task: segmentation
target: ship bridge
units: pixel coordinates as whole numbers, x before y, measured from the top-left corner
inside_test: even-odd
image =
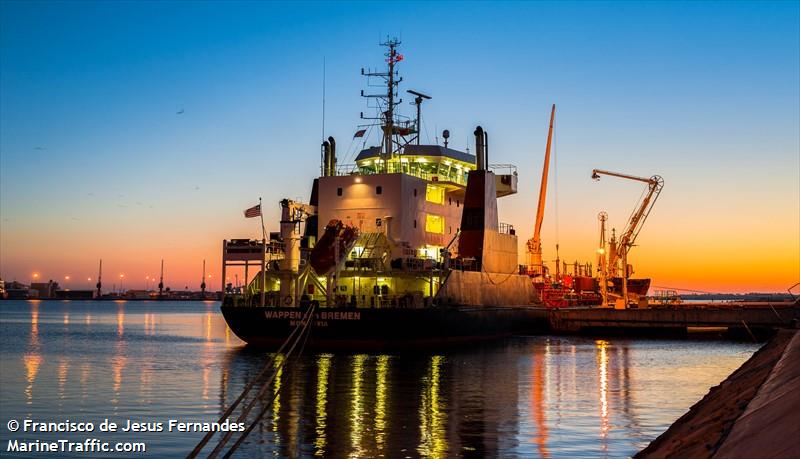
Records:
[[[355,158],[355,164],[341,165],[337,171],[337,175],[367,175],[399,173],[413,176],[431,182],[435,182],[449,192],[463,192],[466,186],[469,171],[476,169],[476,157],[472,154],[438,145],[420,145],[408,144],[403,147],[402,153],[386,158],[381,152],[381,148],[377,146],[362,150]],[[517,192],[517,172],[515,166],[506,164],[489,165],[489,169],[496,173],[497,197],[506,196]]]
[[[439,182],[445,187],[456,188],[463,188],[466,184],[468,172],[476,168],[476,159],[474,155],[438,145],[406,145],[402,154],[387,158],[382,155],[380,147],[372,147],[361,151],[356,158],[357,173],[365,175],[384,173],[403,173],[430,181]]]

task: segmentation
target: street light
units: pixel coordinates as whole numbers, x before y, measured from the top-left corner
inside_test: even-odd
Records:
[[[120,293],[124,292],[123,288],[123,284],[124,274],[120,274],[119,276],[120,280]]]

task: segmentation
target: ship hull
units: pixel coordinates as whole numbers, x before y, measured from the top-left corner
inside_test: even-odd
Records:
[[[517,334],[534,333],[546,330],[548,313],[545,308],[524,307],[458,307],[413,309],[399,308],[321,308],[316,310],[305,347],[320,350],[378,350],[435,348],[458,344],[498,339]],[[299,308],[247,307],[222,305],[221,311],[231,330],[241,339],[252,346],[274,350],[280,347],[303,319],[304,310]]]

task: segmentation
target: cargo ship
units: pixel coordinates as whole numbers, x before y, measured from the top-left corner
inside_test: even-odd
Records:
[[[525,265],[519,265],[516,229],[498,220],[497,199],[517,193],[518,174],[514,165],[489,163],[489,134],[480,126],[474,129],[474,150],[461,151],[449,146],[449,131],[442,131],[443,144],[421,144],[422,105],[431,97],[411,90],[416,117],[401,117],[396,111],[400,100],[398,65],[403,59],[397,39],[386,40],[386,69],[361,71],[372,82],[379,80],[383,90],[376,94],[361,94],[378,107],[375,118],[360,116],[373,124],[361,125],[354,138],[368,138],[373,131],[380,139],[380,145],[367,147],[365,140],[352,165],[339,165],[335,138],[330,137],[320,145],[320,176],[312,181],[309,202],[281,199],[280,231],[264,235],[261,240],[241,239],[224,240],[222,249],[224,298],[221,310],[232,331],[250,345],[277,349],[300,325],[312,327],[306,345],[318,349],[356,348],[362,349],[419,348],[477,341],[545,330],[548,313]],[[233,270],[244,275],[243,287],[224,283]],[[246,215],[263,217],[260,204],[246,211]]]

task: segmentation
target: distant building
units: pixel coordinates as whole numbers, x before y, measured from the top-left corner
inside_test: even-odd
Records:
[[[5,284],[6,294],[6,299],[29,299],[29,287],[26,285],[16,281],[12,281]]]
[[[35,297],[42,299],[56,298],[56,291],[59,290],[59,286],[57,282],[51,280],[46,283],[32,283],[30,287],[30,291],[36,291]],[[34,297],[33,292],[30,292],[30,296]]]

